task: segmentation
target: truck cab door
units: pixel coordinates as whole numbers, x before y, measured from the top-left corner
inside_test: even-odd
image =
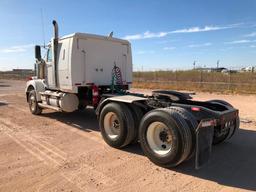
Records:
[[[54,66],[53,57],[52,58],[53,52],[52,47],[49,47],[48,51],[47,49],[46,62],[46,80],[45,78],[47,85],[48,83],[49,88],[55,88],[54,70]]]

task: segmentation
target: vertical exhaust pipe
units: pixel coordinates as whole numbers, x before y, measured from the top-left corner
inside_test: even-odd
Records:
[[[58,39],[59,38],[58,29],[58,25],[56,21],[54,19],[52,23],[54,27],[54,39]]]
[[[54,31],[53,46],[54,62],[54,68],[55,84],[56,88],[60,87],[59,86],[58,81],[58,68],[57,63],[58,59],[57,61],[58,54],[57,56],[58,48],[58,37],[59,39],[58,25],[56,21],[54,19],[52,23],[54,27]]]

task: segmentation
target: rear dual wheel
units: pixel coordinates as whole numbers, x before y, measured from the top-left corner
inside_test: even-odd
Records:
[[[191,153],[193,147],[192,142],[192,135],[189,126],[185,120],[177,110],[170,108],[166,108],[164,109],[159,109],[153,110],[149,112],[144,116],[140,125],[139,132],[139,138],[141,146],[145,155],[153,162],[158,165],[166,167],[172,167],[176,166],[181,163],[189,157]]]
[[[171,150],[173,147],[173,135],[172,130],[167,127],[164,123],[159,121],[154,121],[156,122],[152,122],[148,127],[147,133],[146,134],[146,138],[149,146],[156,155],[163,156],[167,155]]]
[[[120,148],[124,147],[133,141],[136,134],[135,133],[135,124],[133,116],[131,111],[128,107],[128,106],[123,103],[118,103],[112,102],[107,104],[103,108],[100,114],[100,118],[99,119],[101,132],[102,136],[106,143],[115,148]]]
[[[192,139],[192,149],[189,155],[186,160],[187,160],[191,159],[194,155],[195,153],[196,137],[196,128],[198,127],[198,123],[196,119],[193,115],[193,114],[186,110],[186,109],[179,107],[174,106],[176,107],[171,107],[173,111],[174,110],[180,114],[180,115],[186,122],[189,127],[191,133]]]
[[[139,137],[140,143],[145,155],[154,163],[166,167],[174,167],[181,163],[190,157],[194,147],[192,134],[193,132],[191,127],[193,123],[187,123],[191,120],[186,116],[186,112],[176,108],[169,108],[152,110],[145,115],[141,112],[135,114],[134,110],[136,109],[121,103],[111,102],[104,106],[100,114],[100,127],[102,136],[106,143],[115,148],[121,148],[136,140],[137,129],[136,125],[138,125],[138,115],[143,116],[139,128]]]
[[[234,124],[234,128],[233,129],[229,128],[225,131],[227,132],[221,133],[217,130],[215,130],[213,140],[213,144],[216,145],[222,143],[226,140],[232,137],[237,129],[239,129],[240,125],[240,120],[238,116],[235,120]],[[223,105],[227,107],[234,108],[231,104],[223,100],[211,100],[207,102],[215,103]]]
[[[143,118],[144,114],[143,110],[139,107],[137,105],[131,104],[130,103],[129,107],[132,113],[134,121],[134,133],[133,140],[130,142],[133,144],[137,143],[139,138],[138,137],[138,132],[140,123],[142,118]]]

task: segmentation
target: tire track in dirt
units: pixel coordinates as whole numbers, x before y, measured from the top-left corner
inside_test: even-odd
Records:
[[[58,121],[54,123],[61,125],[59,126],[63,127],[68,130],[88,139],[92,140],[100,144],[104,144],[104,142],[102,138],[99,133],[91,132],[86,132],[88,133],[82,132],[78,129],[69,125],[67,125]],[[18,105],[10,103],[10,105],[8,107],[22,112],[26,114],[31,114],[28,108],[23,105],[20,104]]]
[[[94,191],[92,184],[98,185],[100,184],[107,187],[113,185],[117,182],[102,172],[97,170],[93,167],[84,163],[77,169],[71,171],[62,169],[64,165],[68,162],[67,154],[55,146],[36,136],[31,136],[32,132],[25,131],[26,129],[20,126],[13,123],[9,120],[5,118],[0,118],[0,123],[2,124],[0,127],[0,131],[8,136],[15,142],[36,158],[41,162],[48,166],[55,168],[55,169],[60,168],[57,172],[60,176],[64,178],[69,182],[73,184],[83,191],[85,190]],[[46,179],[45,184],[49,183],[51,179]],[[45,183],[38,184],[42,187]],[[14,127],[15,131],[11,129]],[[96,142],[98,139],[96,136]]]
[[[19,145],[34,156],[39,160],[44,162],[46,164],[50,164],[52,163],[60,166],[66,159],[66,158],[57,152],[47,147],[41,143],[40,144],[40,140],[37,140],[35,139],[30,135],[23,132],[17,131],[13,131],[11,128],[10,130],[11,124],[10,124],[5,121],[4,123],[0,118],[1,123],[6,127],[2,128],[1,127],[1,132],[5,133],[7,135],[12,139]]]

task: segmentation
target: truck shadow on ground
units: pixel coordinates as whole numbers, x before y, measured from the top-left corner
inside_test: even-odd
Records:
[[[0,101],[0,106],[4,106],[9,104],[8,103],[4,101]]]
[[[194,160],[192,159],[188,161],[183,163],[175,168],[170,168],[170,170],[178,172],[196,177],[207,180],[215,182],[225,186],[234,187],[249,190],[256,191],[256,131],[248,130],[244,129],[240,129],[234,137],[226,142],[213,147],[213,149],[211,157],[210,162],[200,169],[195,171],[194,164]],[[52,113],[44,113],[41,115],[51,118],[55,119],[74,127],[87,132],[94,131],[99,131],[98,121],[95,114],[92,109],[88,109],[82,112],[68,113],[60,113],[56,112]],[[140,144],[135,144],[131,145],[122,150],[130,153],[134,153],[139,155],[143,155],[143,153],[139,145]]]
[[[3,87],[11,87],[11,86],[8,82],[2,81],[0,81],[0,88]]]
[[[195,167],[194,158],[188,161],[184,162],[175,168],[168,168],[170,170],[189,175],[203,179],[215,182],[221,185],[243,189],[254,191],[256,191],[256,131],[240,129],[234,137],[224,143],[218,145],[213,147],[212,155],[209,162],[200,169],[196,171]],[[125,151],[138,154],[143,156],[143,153],[138,143],[137,145],[132,145],[124,149]]]
[[[85,109],[87,110],[80,111],[76,111],[71,113],[59,112],[49,112],[51,113],[45,112],[40,115],[45,117],[55,119],[70,126],[74,127],[87,132],[96,131],[100,131],[96,115],[95,114],[94,109],[90,108]]]
[[[0,87],[10,87],[10,85],[1,85],[0,83]]]
[[[216,182],[222,185],[244,189],[249,190],[256,191],[256,135],[256,131],[240,129],[234,137],[228,141],[222,144],[213,147],[211,158],[208,164],[198,170],[194,170],[194,163],[192,160],[184,163],[177,167],[172,170],[204,179]]]

